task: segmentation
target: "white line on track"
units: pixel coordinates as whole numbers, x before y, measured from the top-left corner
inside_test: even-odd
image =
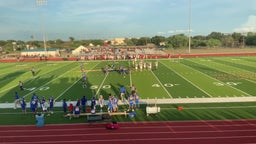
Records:
[[[63,134],[45,134],[31,135],[25,135],[27,134],[22,135],[0,136],[3,138],[26,138],[26,137],[30,138],[41,137],[39,138],[47,137],[45,138],[54,137],[64,137],[81,136],[98,136],[115,135],[130,135],[128,136],[137,135],[148,135],[146,134],[154,135],[171,134],[192,134],[197,133],[199,136],[201,132],[203,134],[209,133],[214,134],[218,133],[222,133],[224,136],[224,133],[229,133],[230,135],[233,131],[234,134],[236,134],[239,132],[243,133],[246,132],[256,132],[256,130],[225,130],[219,131],[215,130],[201,131],[170,131],[168,128],[168,131],[162,131],[144,132],[133,132],[135,131],[129,132],[123,132],[107,133],[109,132],[101,133],[97,132],[93,133],[77,133],[69,134],[71,133]],[[165,128],[167,128],[166,126]]]
[[[87,140],[89,139],[83,140],[78,140],[60,141],[42,141],[24,142],[5,142],[5,144],[29,144],[46,143],[50,144],[63,143],[88,143],[105,142],[123,142],[130,141],[128,142],[135,141],[154,141],[158,142],[161,141],[178,140],[205,140],[228,139],[251,138],[255,138],[255,135],[250,135],[246,136],[220,136],[202,137],[190,137],[170,138],[172,137],[166,138],[138,138],[120,139],[101,139]]]
[[[131,130],[132,129],[136,130],[139,129],[159,129],[164,130],[166,127],[166,130],[169,130],[169,127],[174,128],[194,128],[192,129],[201,128],[207,128],[212,127],[212,126],[225,128],[226,127],[242,127],[249,126],[253,128],[254,129],[244,129],[246,130],[240,129],[231,130],[229,129],[220,131],[223,132],[244,132],[249,131],[247,132],[256,131],[256,124],[249,124],[251,123],[245,124],[214,124],[205,122],[205,123],[196,124],[190,125],[172,125],[154,126],[138,126],[134,127],[130,126],[121,126],[122,130],[127,129]],[[87,131],[92,130],[101,130],[105,129],[104,126],[103,127],[89,128],[88,127],[84,128],[85,127],[79,128],[58,128],[50,129],[52,128],[46,129],[37,129],[29,130],[31,129],[17,130],[0,130],[0,133],[4,133],[23,132],[36,132],[41,131],[39,132],[48,131],[70,131],[68,130],[74,131],[78,131],[82,130],[83,132],[86,128]],[[218,130],[201,130],[203,131],[197,130],[198,131],[192,130],[184,130],[182,131],[178,131],[174,132],[174,133],[181,133],[200,132],[221,132]],[[97,132],[94,134],[99,134],[103,135],[106,133],[101,133]],[[87,135],[93,135],[93,133],[91,133]],[[155,130],[153,133],[157,133]],[[170,132],[173,133],[173,132],[172,131]],[[140,134],[140,132],[137,133]],[[159,130],[158,132],[160,132]]]

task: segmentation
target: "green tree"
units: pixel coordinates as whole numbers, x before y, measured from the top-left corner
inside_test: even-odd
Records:
[[[256,46],[256,33],[253,33],[251,32],[247,34],[246,41],[246,45],[255,46]]]
[[[177,49],[178,48],[183,48],[188,46],[188,37],[183,34],[178,34],[176,35],[175,35],[171,37],[168,38],[168,46],[170,46],[170,44],[171,44],[173,48]]]
[[[139,39],[138,40],[136,45],[142,45],[140,46],[144,45],[148,45],[146,44],[151,43],[151,39],[148,37],[142,37]]]
[[[125,42],[127,46],[134,46],[135,45],[132,40],[133,39],[125,38],[124,42]]]
[[[240,33],[238,33],[234,32],[233,34],[232,32],[232,37],[234,41],[234,45],[237,47],[242,46],[243,48],[244,44],[244,36]]]
[[[166,40],[167,39],[163,36],[155,36],[151,38],[151,42],[158,46],[160,46],[161,41],[162,42],[165,42]]]
[[[136,38],[131,38],[131,40],[134,45],[138,45],[138,39]]]
[[[75,39],[75,38],[70,36],[69,39],[71,43],[72,45],[73,43]]]
[[[206,41],[206,45],[209,47],[217,47],[221,46],[221,41],[220,40],[211,38],[212,39],[210,39]]]
[[[215,39],[222,40],[222,39],[224,35],[223,33],[217,32],[214,32],[210,33],[207,37],[207,39]]]
[[[231,35],[227,35],[223,38],[222,39],[222,45],[226,47],[234,47],[234,40],[232,36]]]
[[[199,35],[197,36],[192,37],[192,47],[194,48],[201,47],[205,47],[208,45],[206,44],[207,38],[204,36]]]

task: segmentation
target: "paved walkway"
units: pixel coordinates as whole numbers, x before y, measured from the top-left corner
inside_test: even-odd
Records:
[[[140,103],[145,104],[173,104],[190,103],[216,103],[233,102],[256,102],[256,95],[255,97],[251,96],[252,97],[231,97],[223,98],[225,97],[217,98],[183,98],[165,99],[142,99],[141,98]],[[14,103],[0,103],[0,108],[12,108],[14,107]],[[62,102],[56,102],[55,105],[55,107],[60,107],[62,106]],[[68,101],[67,104],[71,103],[76,104],[76,101]],[[120,102],[120,105],[125,104],[127,104],[127,102],[124,103]],[[88,100],[87,105],[90,105],[90,101],[89,102]],[[27,107],[29,107],[29,103],[27,103]],[[105,101],[107,105],[107,103],[109,101]]]

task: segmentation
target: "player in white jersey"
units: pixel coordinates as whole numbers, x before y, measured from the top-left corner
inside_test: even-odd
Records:
[[[139,63],[139,68],[141,72],[143,68],[143,62],[141,60]]]
[[[155,63],[155,70],[159,69],[158,68],[158,61],[155,61],[154,65]]]
[[[136,72],[138,69],[138,65],[139,64],[135,63],[135,68]]]
[[[146,64],[148,63],[144,62],[143,64],[143,68],[146,69]]]
[[[83,73],[82,78],[82,87],[85,88],[86,86],[86,82],[87,84],[86,80],[87,78],[86,77],[86,73]]]
[[[148,64],[148,70],[151,70],[152,68],[152,63],[150,61]]]

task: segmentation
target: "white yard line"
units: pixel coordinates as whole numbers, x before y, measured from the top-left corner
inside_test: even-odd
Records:
[[[132,87],[132,74],[131,76],[132,71],[130,66],[130,62],[129,60],[129,65],[130,71],[129,69],[130,81],[130,87]]]
[[[161,86],[169,96],[171,98],[173,98],[166,88],[165,89],[165,85],[164,87],[163,85],[156,75],[154,74],[152,70],[150,70],[151,72],[157,80]]]
[[[169,67],[165,64],[161,62],[161,63],[167,67],[167,68],[171,70],[184,79],[197,88],[209,96],[212,97],[212,95],[207,92],[196,85],[192,82],[186,78],[184,77],[180,74],[171,68]]]
[[[43,75],[45,75],[57,69],[59,69],[59,67],[58,67],[54,69],[52,69],[49,71],[40,75],[36,75],[35,77],[30,78],[23,82],[25,82],[25,83],[30,80],[33,79],[35,79]],[[18,87],[18,83],[17,85],[15,85],[6,89],[5,89],[1,91],[0,92],[1,93],[6,91],[15,87]],[[26,73],[28,73],[27,71]],[[1,96],[0,95],[0,97],[1,97]]]
[[[66,90],[62,92],[56,99],[57,100],[59,98],[65,93],[72,87],[80,80],[81,80],[81,78],[76,81],[66,89],[64,89]],[[90,69],[89,70],[89,72],[87,74],[91,71],[90,70],[91,70],[96,67],[99,63],[97,64],[93,67]]]
[[[47,85],[56,79],[57,79],[62,76],[76,68],[75,66],[74,68],[69,70],[70,71],[66,71],[66,72],[62,74],[57,77],[56,77],[53,79],[52,79],[46,83],[32,91],[25,95],[23,96],[26,97],[35,91]]]
[[[94,94],[97,95],[98,94],[101,89],[101,88],[103,85],[109,73],[109,71],[105,76],[105,77],[99,87],[96,93]]]
[[[185,66],[191,69],[195,70],[200,73],[206,76],[211,79],[221,82],[223,81],[221,81],[216,79],[204,73],[193,68],[183,64]],[[232,88],[245,94],[249,96],[251,95],[241,90],[229,85],[225,85]],[[228,72],[223,71],[224,70],[213,68],[216,70],[222,71],[222,72],[226,73]],[[209,67],[209,66],[202,64],[203,65]]]

